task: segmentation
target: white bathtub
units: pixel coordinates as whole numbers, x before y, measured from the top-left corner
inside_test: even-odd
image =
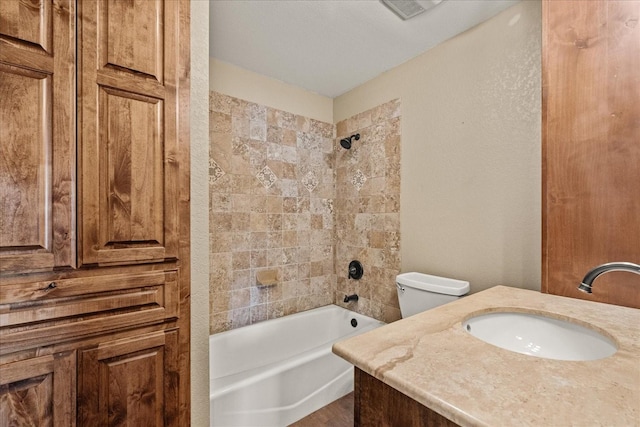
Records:
[[[334,305],[330,305],[210,336],[210,396],[211,426],[237,426],[250,427],[287,426],[353,390],[353,366],[331,352],[332,343],[370,330],[385,324],[376,320],[344,309]],[[352,326],[352,318],[357,322],[357,326]]]

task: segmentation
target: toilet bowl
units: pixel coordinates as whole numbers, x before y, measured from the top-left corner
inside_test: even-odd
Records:
[[[402,318],[405,318],[455,300],[463,296],[468,293],[470,289],[469,282],[414,272],[400,274],[396,276],[397,291]]]

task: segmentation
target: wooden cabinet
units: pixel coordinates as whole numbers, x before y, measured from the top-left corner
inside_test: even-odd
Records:
[[[543,0],[543,261],[542,290],[549,293],[640,308],[640,276],[625,272],[614,272],[601,275],[594,284],[592,296],[577,291],[577,286],[590,268],[608,262],[626,261],[640,263],[640,105],[640,1],[592,0]]]
[[[108,342],[101,343],[96,347],[81,350],[79,355],[78,420],[81,425],[94,426],[121,425],[125,424],[133,426],[164,426],[179,425],[177,415],[178,342],[176,332],[159,332]]]
[[[53,0],[29,2],[13,0],[0,1],[0,272],[27,272],[75,266],[75,138],[75,2],[71,0]]]
[[[158,323],[176,319],[180,316],[178,302],[178,271],[119,271],[113,274],[100,274],[96,272],[76,277],[67,277],[33,281],[31,276],[0,280],[0,356],[38,346],[49,346],[68,340],[101,335],[104,331],[122,329],[132,325]]]
[[[457,424],[363,371],[355,367],[354,402],[354,427],[364,426],[401,427],[457,427]]]
[[[36,357],[0,365],[0,425],[5,426],[74,426],[76,409],[75,400],[76,359],[74,351],[56,354]]]
[[[81,426],[116,425],[162,426],[189,425],[189,71],[189,0],[0,0],[0,292],[0,425]]]
[[[177,78],[177,43],[179,19],[179,1],[148,0],[133,2],[111,1],[89,1],[80,3],[79,48],[80,53],[79,110],[83,122],[79,132],[81,208],[80,241],[82,264],[128,264],[134,262],[155,262],[178,258],[178,198]]]

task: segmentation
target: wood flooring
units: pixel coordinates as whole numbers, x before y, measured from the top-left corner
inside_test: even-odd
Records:
[[[314,412],[302,419],[290,425],[289,427],[319,427],[323,426],[332,427],[353,427],[354,413],[354,393],[352,392],[343,397]]]

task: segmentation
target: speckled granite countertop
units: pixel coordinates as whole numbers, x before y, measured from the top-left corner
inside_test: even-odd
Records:
[[[500,285],[448,304],[335,344],[332,351],[362,370],[462,426],[597,426],[640,426],[640,310],[549,295]],[[515,310],[530,312],[573,321],[604,333],[618,343],[618,351],[608,358],[590,361],[559,361],[519,354],[490,345],[468,334],[461,326],[462,321],[480,313]]]

